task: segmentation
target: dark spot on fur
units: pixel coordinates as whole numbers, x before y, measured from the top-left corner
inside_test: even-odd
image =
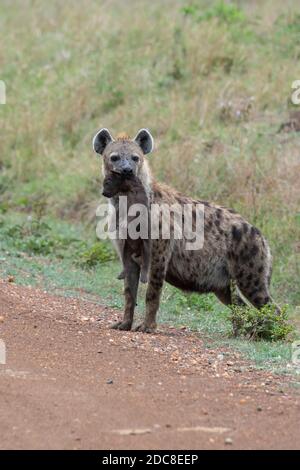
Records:
[[[262,264],[258,269],[258,273],[262,273],[264,268]]]
[[[243,223],[242,227],[243,225],[243,230],[244,234],[247,234],[248,230],[248,224],[247,223]]]
[[[222,210],[218,208],[216,212],[216,216],[218,219],[222,219],[223,216],[222,211]]]
[[[210,206],[209,202],[201,200],[197,200],[198,203],[202,204],[207,207],[211,207]]]
[[[246,278],[249,283],[252,279],[253,275],[251,273],[249,274],[248,275]]]
[[[249,266],[251,269],[254,267],[254,263],[252,262],[251,263],[250,261]]]
[[[253,303],[257,306],[260,306],[262,304],[262,300],[261,297],[258,296],[253,299]]]
[[[255,227],[253,226],[252,225],[250,233],[253,238],[257,235],[261,235],[260,231]]]
[[[237,227],[234,225],[232,228],[232,233],[233,239],[237,241],[238,244],[241,240],[242,236],[241,230]]]
[[[227,278],[229,275],[229,274],[228,270],[226,266],[222,266],[221,271],[222,276]]]
[[[261,289],[257,288],[255,289],[249,293],[250,297],[252,298],[261,291],[259,290]]]
[[[154,300],[157,296],[158,295],[154,292],[147,292],[146,297],[146,301],[150,302]]]
[[[209,231],[210,229],[211,231],[212,225],[212,221],[210,220],[208,220],[205,225],[205,229]]]
[[[252,257],[256,256],[257,252],[258,254],[259,249],[257,245],[254,245],[251,249],[249,255],[250,253],[250,257]]]
[[[250,257],[247,249],[246,248],[242,250],[241,249],[240,255],[239,253],[240,259],[243,263],[247,263],[250,259]]]

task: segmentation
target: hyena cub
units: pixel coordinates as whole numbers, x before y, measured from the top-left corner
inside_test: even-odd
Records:
[[[127,196],[127,206],[129,210],[132,205],[137,204],[142,205],[146,210],[148,219],[146,223],[149,231],[150,224],[149,217],[149,204],[147,195],[143,186],[139,178],[134,175],[127,176],[126,178],[120,174],[112,172],[106,176],[103,183],[103,195],[106,197],[111,198],[117,195],[122,195]],[[131,257],[141,268],[140,281],[143,283],[147,283],[150,263],[150,240],[149,233],[147,233],[147,239],[140,238],[134,239],[130,238],[127,232],[127,236],[122,246],[119,244],[120,255],[123,266],[123,270],[118,277],[118,279],[125,279],[126,264],[125,261],[127,252]],[[128,225],[134,218],[129,216],[127,221]]]

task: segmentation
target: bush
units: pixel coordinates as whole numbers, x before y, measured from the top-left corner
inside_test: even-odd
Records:
[[[91,247],[86,250],[80,255],[77,263],[80,267],[85,268],[90,268],[94,267],[99,264],[115,259],[115,253],[108,244],[101,242],[97,242]]]
[[[251,340],[266,340],[270,341],[285,340],[294,331],[294,327],[288,323],[287,306],[282,308],[281,312],[278,312],[275,305],[266,305],[259,310],[253,307],[243,306],[245,307],[235,306],[232,307],[231,316],[231,320],[233,328],[233,333],[234,337],[241,336]]]

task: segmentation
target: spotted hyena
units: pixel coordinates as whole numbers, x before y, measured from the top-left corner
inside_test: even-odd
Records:
[[[242,297],[246,298],[253,306],[259,308],[271,302],[269,290],[272,266],[270,250],[267,242],[259,230],[233,210],[208,202],[186,196],[164,184],[156,182],[150,172],[147,155],[153,150],[153,138],[148,130],[142,128],[133,140],[124,136],[115,140],[107,129],[101,129],[94,138],[93,143],[94,150],[103,157],[103,168],[104,176],[114,171],[126,177],[133,174],[139,177],[149,198],[151,212],[154,204],[160,206],[166,205],[181,207],[190,203],[194,209],[201,203],[204,207],[204,241],[202,247],[196,250],[187,250],[187,240],[184,236],[176,240],[174,236],[167,239],[160,238],[151,240],[151,262],[146,297],[146,311],[144,321],[136,327],[136,331],[151,332],[156,329],[156,319],[162,288],[165,281],[185,291],[198,292],[199,294],[213,292],[226,306],[238,302],[243,303]],[[112,326],[117,329],[129,331],[132,327],[140,273],[140,266],[128,255],[124,258],[127,274],[124,279],[125,291],[125,308],[123,320]],[[234,282],[242,296],[232,294],[231,287]],[[118,207],[118,196],[108,200],[117,209]]]

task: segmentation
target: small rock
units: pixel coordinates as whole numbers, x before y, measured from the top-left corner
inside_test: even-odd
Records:
[[[233,440],[229,437],[226,437],[224,441],[225,445],[232,445],[233,444]]]
[[[4,322],[4,317],[2,316],[0,316],[0,323]]]
[[[260,412],[262,411],[262,407],[261,406],[257,406],[257,411]]]
[[[7,278],[8,282],[13,283],[15,281],[15,277],[11,275],[7,277],[9,278],[8,279]]]
[[[112,379],[108,379],[106,383],[109,384],[113,384],[113,380]]]

